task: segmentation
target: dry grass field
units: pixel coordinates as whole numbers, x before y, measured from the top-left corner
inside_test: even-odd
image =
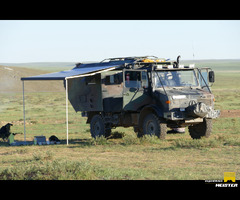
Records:
[[[165,141],[152,137],[137,138],[132,128],[118,128],[112,131],[112,136],[108,139],[103,138],[91,139],[89,125],[86,124],[86,118],[81,117],[81,113],[76,113],[69,103],[69,146],[66,145],[65,102],[65,95],[62,82],[50,83],[44,82],[45,86],[30,82],[26,82],[26,126],[27,140],[32,141],[35,136],[43,135],[47,138],[55,134],[61,141],[60,145],[28,146],[11,147],[5,142],[0,141],[0,180],[60,180],[128,180],[210,180],[223,179],[224,172],[236,172],[236,179],[240,179],[240,106],[240,64],[228,71],[216,70],[216,81],[212,88],[216,100],[215,104],[216,108],[221,110],[222,114],[220,118],[214,120],[213,131],[211,137],[198,140],[192,140],[187,131],[183,134],[167,134]],[[0,126],[4,125],[9,122],[13,124],[11,131],[23,133],[23,116],[22,103],[21,82],[17,80],[13,86],[8,85],[11,89],[7,91],[1,90],[0,95]],[[19,77],[40,74],[40,71],[15,67],[15,73],[7,80],[11,82]],[[3,65],[0,70],[4,71],[5,77],[11,75],[11,70],[5,69]],[[23,140],[23,135],[15,135],[15,140]]]

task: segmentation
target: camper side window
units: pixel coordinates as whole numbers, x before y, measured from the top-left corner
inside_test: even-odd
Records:
[[[117,73],[119,74],[115,74],[108,76],[106,76],[105,81],[105,85],[110,85],[121,84],[122,82],[122,73]]]

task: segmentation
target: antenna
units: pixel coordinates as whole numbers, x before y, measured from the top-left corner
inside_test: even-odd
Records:
[[[192,50],[193,60],[194,62],[194,56],[195,58],[194,51],[194,44],[192,40]]]

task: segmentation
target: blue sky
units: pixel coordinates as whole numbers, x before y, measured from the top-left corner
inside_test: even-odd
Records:
[[[127,56],[135,56],[154,55],[163,58],[175,59],[179,54],[183,60],[193,59],[193,52],[195,60],[200,59],[240,59],[240,20],[171,20],[69,20],[0,20],[0,63],[47,62],[69,62],[92,61],[100,61],[105,58]]]

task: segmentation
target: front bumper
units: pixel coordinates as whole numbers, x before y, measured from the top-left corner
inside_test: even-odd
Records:
[[[216,110],[212,109],[213,110],[210,110],[206,116],[206,118],[210,118],[214,119],[219,117],[221,113],[220,110]]]
[[[199,118],[199,117],[200,116],[191,116],[193,115],[186,110],[187,109],[181,108],[179,109],[178,109],[172,112],[165,112],[163,113],[163,117],[168,120],[175,120],[173,121],[180,120],[186,120]],[[220,115],[220,110],[215,110],[210,107],[209,106],[208,111],[205,116],[201,117],[200,118],[207,118],[214,119],[219,117]]]

